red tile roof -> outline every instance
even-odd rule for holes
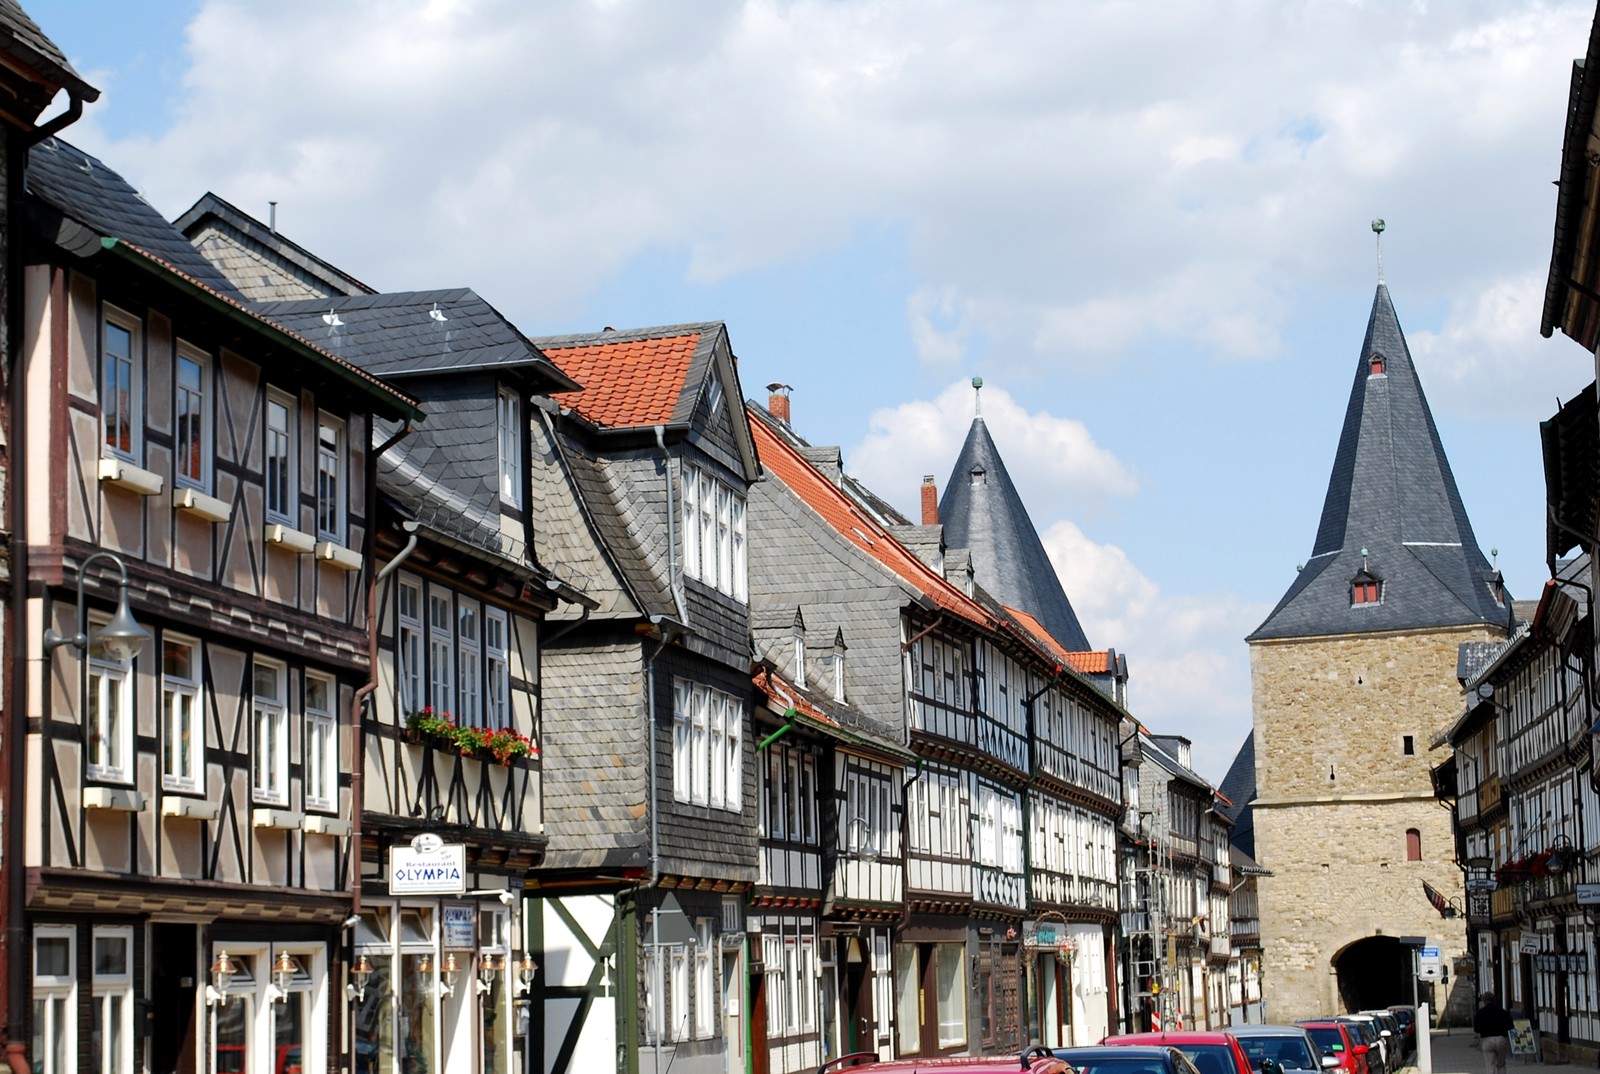
[[[793,449],[773,433],[757,413],[751,412],[750,426],[762,464],[844,537],[901,579],[930,598],[940,608],[989,630],[999,629],[998,623],[985,609],[933,570],[854,504],[839,488],[820,474]]]
[[[563,372],[585,386],[580,392],[557,393],[555,398],[595,425],[615,428],[664,424],[672,420],[692,359],[699,345],[701,332],[655,338],[598,343],[567,347],[543,346],[542,350]]]
[[[1033,638],[1058,660],[1072,670],[1080,674],[1107,674],[1114,671],[1111,651],[1069,652],[1050,634],[1035,617],[1024,611],[1007,606],[1005,610],[1021,624]]]
[[[815,706],[791,684],[769,669],[763,668],[753,678],[754,684],[761,693],[780,704],[827,726],[836,728],[840,726],[838,722]]]

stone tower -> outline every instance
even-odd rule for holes
[[[1505,636],[1511,601],[1476,542],[1385,285],[1379,283],[1363,342],[1312,554],[1276,607],[1248,639],[1252,664],[1254,797],[1250,807],[1257,860],[1272,873],[1259,884],[1266,1020],[1281,1022],[1328,1012],[1412,1001],[1411,954],[1400,938],[1424,938],[1447,958],[1466,950],[1462,919],[1443,919],[1424,895],[1423,880],[1459,904],[1462,892],[1448,812],[1433,797],[1427,749],[1463,705],[1456,670],[1460,644]]]

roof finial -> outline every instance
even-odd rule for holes
[[[975,416],[981,418],[981,390],[983,386],[983,379],[979,376],[974,376],[971,381],[975,394]]]
[[[1371,221],[1371,228],[1375,235],[1377,257],[1378,281],[1380,285],[1384,283],[1384,278],[1381,237],[1386,227],[1385,221],[1381,218],[1376,218]]]

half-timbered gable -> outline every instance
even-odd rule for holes
[[[41,672],[27,687],[29,726],[25,858],[35,950],[57,966],[32,982],[86,1024],[106,985],[88,966],[112,967],[130,1019],[133,996],[162,996],[141,1036],[120,1036],[122,1055],[92,1060],[132,1070],[135,1041],[151,1040],[150,1064],[180,1071],[224,1063],[264,1070],[285,1043],[302,1050],[306,1070],[328,1070],[338,1012],[331,989],[339,923],[350,913],[355,877],[352,704],[370,676],[366,637],[375,457],[367,443],[374,421],[417,418],[416,402],[258,314],[112,170],[63,142],[50,140],[33,151],[29,193],[36,227],[28,253],[21,373],[28,420],[17,432],[20,458],[37,470],[24,499],[30,666]],[[68,1035],[69,1069],[91,1063],[89,1034]]]

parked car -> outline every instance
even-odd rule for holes
[[[1189,1058],[1177,1047],[1154,1045],[1102,1045],[1086,1047],[1056,1048],[1053,1053],[1056,1058],[1066,1061],[1077,1074],[1200,1074]]]
[[[1305,1028],[1295,1025],[1236,1025],[1228,1031],[1236,1037],[1253,1069],[1264,1074],[1284,1074],[1291,1071],[1321,1072],[1338,1066],[1338,1060],[1324,1056]]]
[[[1414,1054],[1416,1047],[1416,1007],[1409,1005],[1393,1005],[1388,1008],[1394,1015],[1400,1024],[1402,1032],[1406,1041],[1406,1050],[1408,1054]]]
[[[875,1052],[850,1053],[824,1063],[818,1069],[817,1074],[835,1074],[862,1069],[874,1074],[917,1074],[921,1072],[935,1072],[939,1074],[998,1074],[1003,1071],[1013,1074],[1019,1070],[1031,1074],[1074,1074],[1068,1064],[1052,1056],[1048,1049],[1036,1046],[1027,1050],[1020,1057],[1009,1055],[920,1058],[881,1060]]]
[[[1335,1015],[1335,1020],[1358,1027],[1370,1049],[1368,1056],[1369,1068],[1373,1074],[1393,1074],[1398,1067],[1398,1047],[1389,1045],[1385,1029],[1370,1015],[1355,1014]],[[1372,1060],[1374,1055],[1378,1057],[1376,1061]]]
[[[1165,1031],[1110,1036],[1104,1039],[1101,1045],[1120,1046],[1142,1046],[1151,1045],[1175,1047],[1189,1058],[1200,1074],[1252,1074],[1252,1068],[1237,1039],[1230,1032],[1214,1031]]]
[[[1397,1056],[1398,1062],[1403,1063],[1410,1055],[1410,1042],[1398,1018],[1392,1010],[1386,1008],[1365,1010],[1357,1013],[1369,1014],[1373,1016],[1383,1028],[1389,1030],[1391,1035],[1387,1038]]]
[[[1300,1021],[1295,1023],[1305,1028],[1325,1056],[1331,1055],[1339,1061],[1339,1070],[1344,1074],[1369,1074],[1367,1059],[1369,1049],[1358,1030],[1348,1024],[1329,1019]]]

